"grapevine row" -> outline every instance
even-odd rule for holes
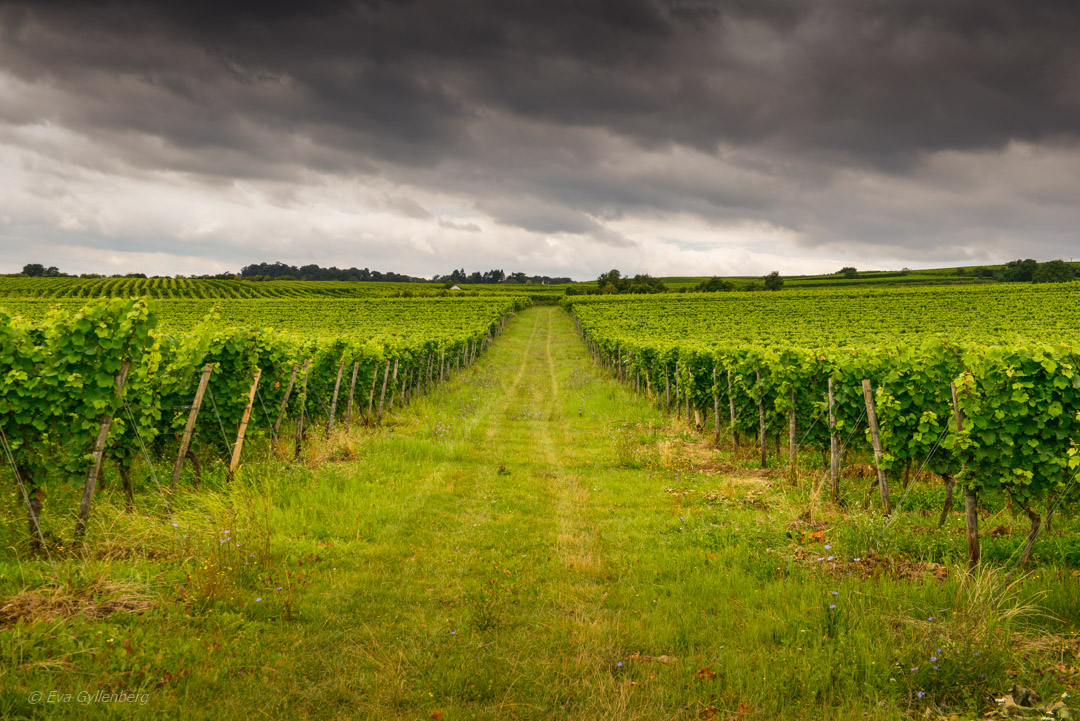
[[[1076,476],[1080,463],[1080,354],[1074,345],[1048,342],[989,343],[931,334],[904,339],[849,336],[849,345],[791,343],[780,340],[784,329],[763,327],[761,342],[701,340],[710,329],[692,335],[678,327],[686,320],[668,312],[667,325],[677,330],[664,330],[661,313],[637,313],[649,303],[585,302],[568,299],[564,303],[574,313],[578,327],[594,355],[619,378],[695,426],[712,430],[718,443],[753,439],[765,466],[768,440],[788,436],[787,460],[794,463],[801,448],[821,455],[821,473],[831,473],[834,497],[839,493],[838,445],[874,457],[883,511],[892,512],[899,478],[921,471],[941,479],[947,495],[941,523],[952,509],[954,491],[963,494],[971,564],[979,559],[977,503],[984,497],[1003,496],[1030,518],[1031,530],[1019,562],[1026,562],[1041,525],[1059,509],[1073,509],[1080,494]]]
[[[503,328],[507,318],[527,304],[519,297],[462,303],[430,302],[428,309],[397,306],[377,333],[369,332],[306,333],[225,325],[213,317],[182,332],[159,329],[155,300],[117,299],[89,304],[71,313],[56,309],[46,320],[36,322],[0,311],[0,452],[25,491],[32,536],[36,537],[47,488],[75,480],[86,489],[77,529],[83,530],[102,462],[116,464],[130,503],[132,470],[140,458],[175,459],[177,470],[192,469],[196,483],[204,464],[218,458],[233,471],[244,439],[261,436],[298,452],[304,436],[348,422],[380,423],[384,414],[428,391],[477,358]],[[286,444],[283,437],[290,421],[296,432]]]

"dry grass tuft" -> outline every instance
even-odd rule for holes
[[[19,621],[34,622],[62,620],[76,616],[91,618],[102,618],[117,613],[139,613],[151,608],[153,603],[136,584],[105,580],[100,578],[74,587],[62,584],[49,588],[24,591],[7,599],[0,600],[0,628],[7,629],[16,625]]]

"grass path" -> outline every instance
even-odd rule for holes
[[[180,529],[192,537],[174,556],[157,553],[170,540],[148,497],[139,515],[99,505],[98,560],[61,564],[70,577],[117,577],[158,590],[159,599],[146,613],[27,626],[0,633],[0,716],[14,718],[156,717],[161,718],[564,719],[638,719],[907,718],[934,705],[976,715],[1026,661],[1002,640],[1013,630],[959,578],[870,576],[852,557],[866,555],[879,520],[868,515],[800,521],[807,495],[755,472],[742,472],[701,440],[599,372],[562,309],[545,305],[523,312],[478,363],[373,431],[350,430],[316,452],[309,470],[278,462],[250,463],[233,486],[175,498]],[[68,692],[139,687],[151,693],[145,706],[27,705],[28,693],[53,689]],[[1046,590],[1065,626],[1080,616],[1080,604],[1050,573],[1030,590]],[[4,561],[0,582],[8,591],[26,583],[27,565]]]

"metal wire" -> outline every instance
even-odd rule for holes
[[[29,495],[23,482],[2,426],[0,426],[0,441],[24,500],[30,518],[36,531],[42,547],[52,568],[55,579],[59,582],[59,576],[57,567],[43,536],[37,516],[34,512],[30,502]]]

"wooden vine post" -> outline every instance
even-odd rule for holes
[[[665,364],[665,372],[664,376],[665,382],[665,411],[670,412],[671,399],[670,398],[670,379],[666,363]]]
[[[796,401],[794,389],[791,389],[789,399],[790,406],[789,413],[789,462],[792,474],[796,474],[797,464],[797,424],[795,403]]]
[[[204,396],[213,370],[212,364],[207,364],[199,371],[200,378],[181,440],[178,457],[174,467],[170,487],[171,492],[176,490],[184,463],[187,455],[191,439]]]
[[[839,452],[838,441],[836,433],[836,422],[833,387],[833,377],[828,377],[828,421],[830,436],[830,476],[833,498],[834,502],[839,500]]]
[[[76,530],[76,536],[80,539],[84,536],[98,477],[101,469],[106,441],[114,417],[110,412],[101,419],[99,430],[92,452],[93,462],[86,480],[80,506]],[[117,399],[121,398],[131,362],[124,360],[115,378],[116,387],[114,393]]]
[[[334,426],[336,415],[336,411],[341,381],[345,364],[344,358],[340,363],[335,382],[327,427],[325,437],[329,438]]]
[[[303,365],[302,372],[303,376],[301,381],[300,400],[300,411],[298,417],[295,442],[295,448],[294,457],[299,459],[303,436],[305,415],[306,413],[307,385],[309,372],[310,359],[306,359]]]
[[[396,393],[398,372],[399,368],[399,358],[395,358],[392,374],[390,380],[390,397],[387,404],[387,410],[393,411]]]
[[[738,434],[736,428],[736,411],[733,390],[732,369],[727,369],[727,383],[730,423],[732,439],[732,451],[738,449]]]
[[[345,421],[347,426],[351,425],[352,412],[353,412],[355,388],[357,383],[358,373],[360,362],[356,361],[353,368],[349,394],[347,405]]]
[[[259,382],[261,375],[261,368],[256,368],[253,381],[249,393],[249,397],[241,418],[238,430],[237,436],[228,470],[227,479],[231,480],[235,472],[239,465],[244,440]]]
[[[381,423],[383,413],[387,387],[389,381],[390,363],[388,359],[385,368],[380,398],[377,411],[377,422]]]
[[[867,414],[868,424],[870,428],[881,500],[885,515],[891,515],[888,484],[886,474],[882,467],[883,459],[883,453],[878,423],[876,415],[872,388],[870,380],[864,378],[862,385]]]
[[[980,562],[981,556],[977,507],[977,493],[969,487],[965,491],[965,516],[968,553],[968,560],[969,570],[974,570]],[[959,408],[957,387],[954,381],[951,385],[952,397],[956,427],[958,433],[962,433],[964,422],[963,411]]]
[[[755,371],[757,380],[758,390],[759,429],[760,462],[762,470],[767,467],[767,449],[766,426],[766,415],[765,411],[763,390],[761,384],[761,375],[759,370]]]
[[[299,369],[298,365],[294,364],[291,372],[290,379],[288,383],[282,400],[279,409],[278,417],[273,427],[273,435],[277,437],[280,425],[282,423],[290,396],[296,380]]]
[[[373,416],[374,408],[373,402],[374,400],[374,395],[378,380],[378,363],[376,362],[373,367],[372,376],[372,381],[369,393],[369,400],[365,417],[365,424],[370,425]]]
[[[712,375],[713,377],[713,401],[715,436],[715,444],[718,445],[720,441],[721,427],[719,413],[719,392],[717,382],[716,368],[714,364]]]

